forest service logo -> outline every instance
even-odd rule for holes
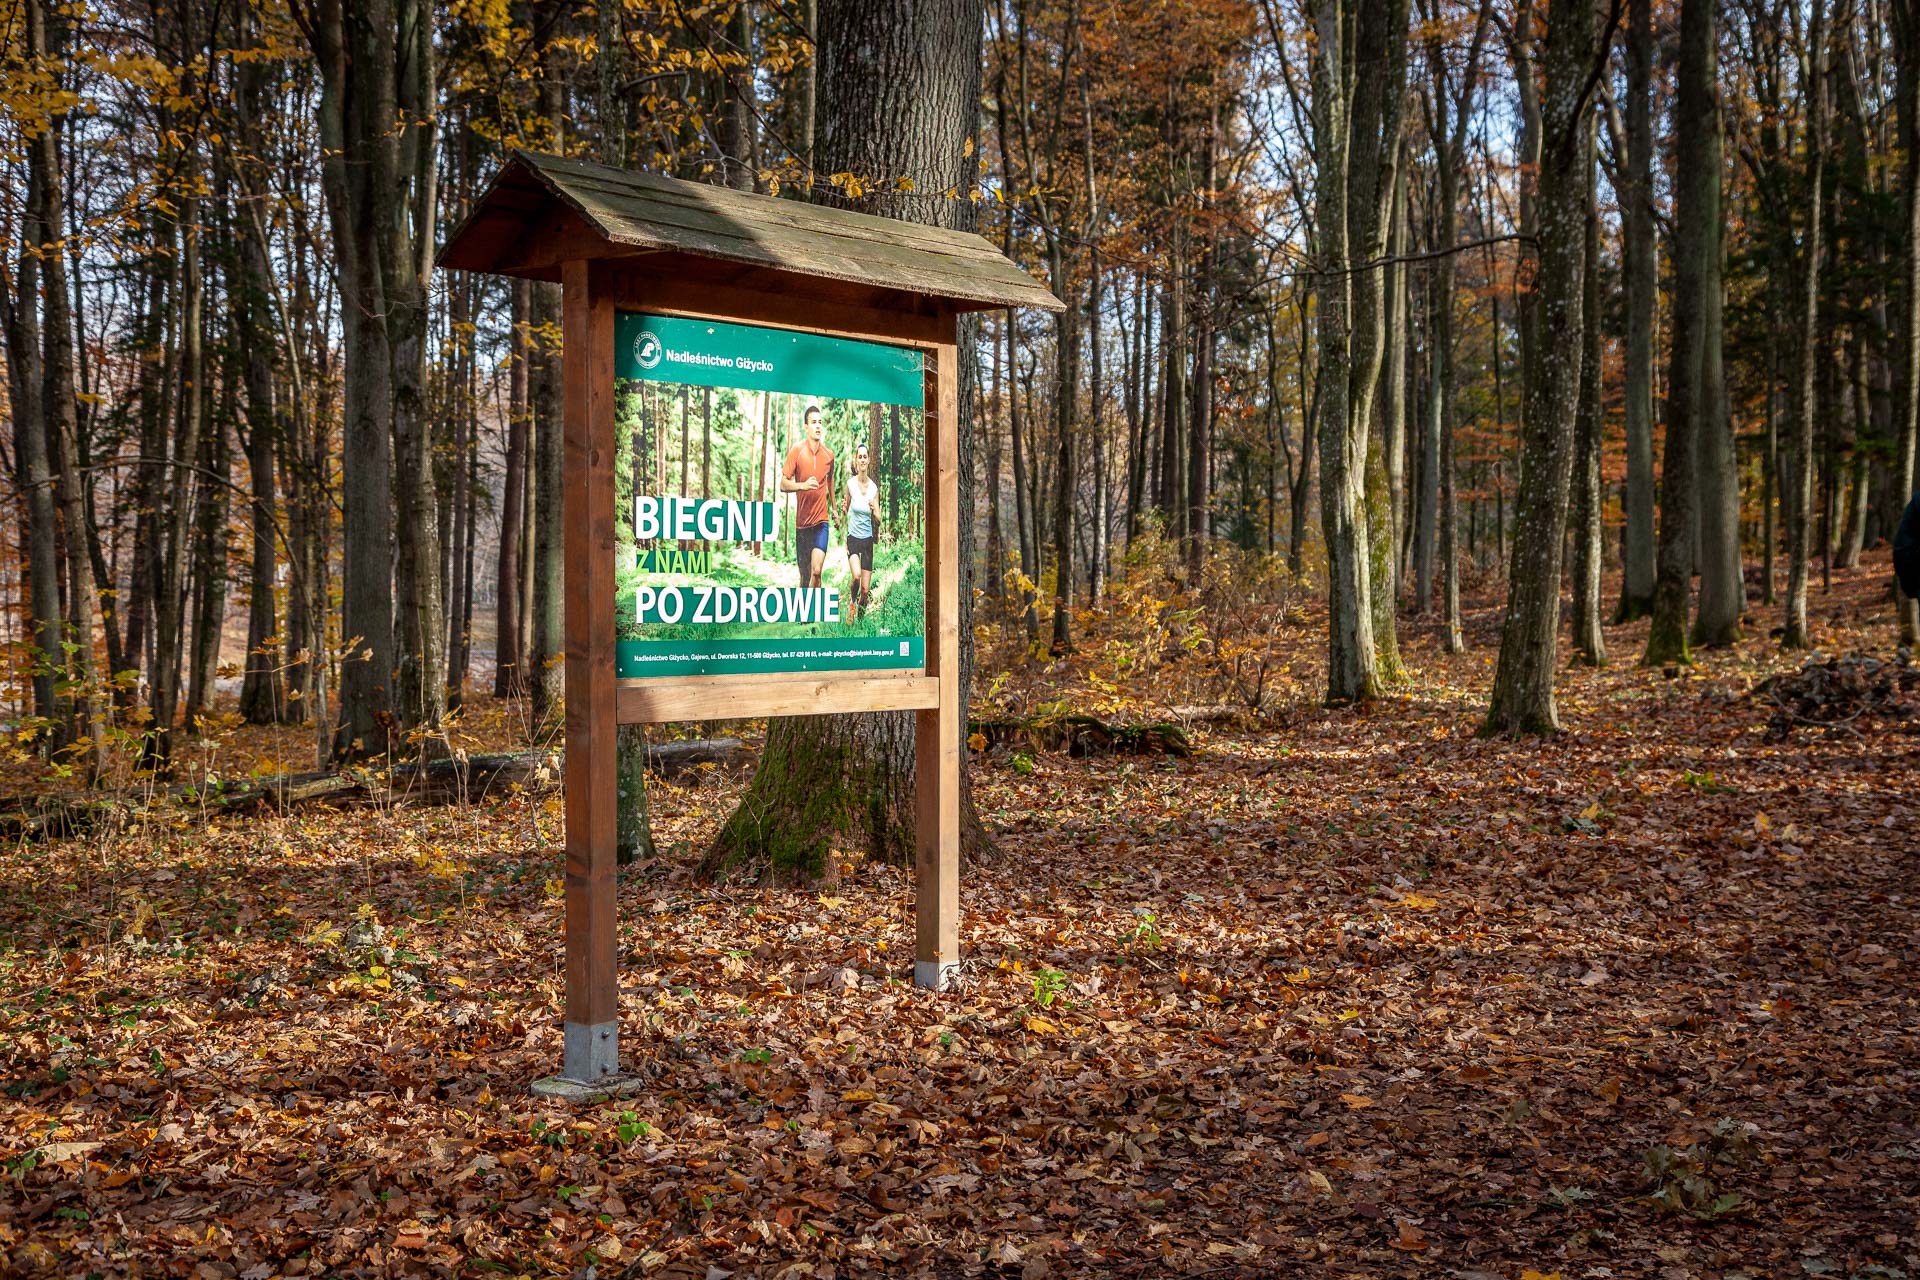
[[[663,344],[656,334],[642,331],[635,343],[635,356],[640,368],[647,370],[655,369],[661,362],[663,354]]]

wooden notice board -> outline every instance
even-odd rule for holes
[[[565,645],[565,1044],[561,1080],[589,1086],[619,1077],[616,833],[616,740],[618,724],[809,714],[910,711],[916,714],[916,983],[940,989],[958,966],[960,778],[966,708],[959,680],[962,541],[958,503],[958,316],[967,311],[1014,306],[1059,307],[1052,294],[977,236],[560,159],[517,153],[440,255],[441,265],[560,282],[563,294]],[[656,459],[639,435],[629,447],[617,429],[619,369],[658,360],[659,343],[616,350],[619,331],[698,332],[736,342],[748,335],[832,369],[837,351],[879,360],[875,378],[896,388],[861,393],[910,404],[897,379],[918,363],[918,498],[923,520],[924,601],[913,601],[922,632],[914,636],[879,633],[887,661],[867,663],[881,648],[783,650],[768,662],[744,645],[696,647],[702,674],[621,677],[625,631],[646,631],[650,615],[620,601],[618,552],[642,519],[618,501],[624,473],[637,494]],[[806,620],[793,634],[820,632],[818,610],[860,607],[806,578],[808,529],[756,490],[691,518],[740,521],[735,532],[792,536],[798,589],[765,587],[750,605],[769,619],[751,632],[787,631],[770,620]],[[669,351],[711,385],[757,379],[786,393],[800,387],[765,361],[717,346],[710,353]],[[722,392],[721,413],[765,418],[750,468],[766,467],[776,390]],[[853,415],[854,394],[807,403],[801,441],[826,417]],[[708,566],[713,551],[697,539],[670,561]]]

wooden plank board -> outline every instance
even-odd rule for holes
[[[598,260],[620,260],[675,251],[689,261],[723,262],[779,270],[794,280],[810,279],[828,284],[843,283],[895,290],[903,299],[923,296],[957,299],[975,298],[990,291],[980,288],[977,281],[934,271],[884,263],[863,263],[856,258],[813,252],[773,251],[767,242],[751,238],[727,238],[696,231],[677,231],[665,236],[649,225],[623,218],[579,212],[570,205],[556,205],[524,222],[524,234],[490,267],[511,274],[530,275],[546,271],[584,252]]]
[[[941,318],[906,310],[868,305],[864,300],[839,301],[813,293],[803,295],[779,291],[788,282],[755,269],[736,283],[718,283],[707,279],[699,269],[703,264],[664,254],[659,259],[609,264],[607,285],[620,309],[701,319],[765,325],[829,336],[913,346],[932,350],[949,324]],[[859,297],[850,287],[845,296],[851,299]]]
[[[1056,310],[1062,305],[1047,288],[977,235],[547,156],[517,152],[439,254],[443,266],[552,280],[563,262],[577,256],[604,260],[661,251],[770,268],[798,277],[872,287],[974,309],[1016,305]],[[564,210],[578,219],[578,226],[560,226],[553,218]],[[504,234],[514,224],[522,228],[518,237]]]
[[[565,1034],[563,1076],[585,1083],[618,1071],[618,1006],[617,961],[615,641],[614,310],[610,300],[593,292],[590,263],[577,259],[563,267],[563,463],[566,480],[562,524],[567,581],[564,594],[565,668]]]
[[[652,723],[773,716],[919,710],[936,706],[941,695],[938,680],[917,672],[889,673],[833,673],[755,676],[727,676],[680,679],[618,680],[617,717],[621,723]]]
[[[1011,263],[975,261],[879,241],[862,241],[731,219],[704,211],[658,205],[644,206],[604,203],[597,197],[581,201],[581,209],[615,241],[675,247],[693,251],[723,252],[738,258],[776,262],[797,270],[814,261],[840,273],[858,271],[877,279],[884,273],[898,273],[906,280],[925,280],[934,289],[984,289],[1030,296],[1040,303],[1045,288]]]
[[[554,178],[568,192],[595,192],[602,196],[651,209],[678,209],[696,211],[758,225],[765,223],[810,235],[835,237],[862,244],[890,244],[963,260],[1006,262],[1004,256],[979,234],[862,215],[859,221],[847,222],[846,211],[834,207],[752,195],[721,186],[701,183],[677,183],[666,189],[649,188],[632,180],[650,176],[597,169],[591,173]]]
[[[923,247],[932,252],[951,253],[1003,261],[1005,257],[978,233],[923,223],[914,223],[848,210],[831,205],[801,202],[741,191],[721,185],[688,181],[640,171],[615,169],[596,164],[528,152],[517,155],[550,180],[572,189],[590,189],[642,200],[650,204],[676,204],[740,216],[757,223],[767,221],[816,233]]]
[[[930,468],[926,510],[926,580],[928,584],[926,671],[940,686],[939,706],[917,712],[915,726],[916,883],[916,985],[938,989],[946,987],[959,962],[958,925],[960,845],[960,754],[966,718],[959,685],[959,591],[960,557],[958,495],[958,355],[951,333],[930,364],[926,387],[926,453]]]
[[[895,287],[947,297],[978,297],[1048,306],[1053,295],[1009,262],[1004,268],[964,264],[952,258],[875,242],[857,243],[840,237],[811,235],[685,210],[663,210],[643,205],[619,206],[602,197],[583,198],[585,193],[571,192],[582,212],[613,243],[645,248],[671,248],[741,261],[759,262],[798,272],[866,282],[889,282]]]

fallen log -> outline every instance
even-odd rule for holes
[[[1064,751],[1071,756],[1123,754],[1145,755],[1160,754],[1183,758],[1191,757],[1196,752],[1184,729],[1177,724],[1162,722],[1127,724],[1108,723],[1090,715],[1067,714],[1026,718],[1000,718],[969,721],[969,733],[981,735],[989,746],[1023,747],[1035,751]]]
[[[0,801],[0,838],[36,840],[74,837],[116,818],[125,818],[158,806],[226,815],[264,806],[283,810],[313,802],[341,805],[422,805],[477,802],[506,794],[516,787],[535,794],[559,785],[562,765],[561,751],[485,754],[446,758],[384,770],[364,769],[314,772],[174,785],[156,793],[141,789],[82,796],[42,795]],[[744,742],[734,738],[678,740],[647,746],[647,770],[657,778],[669,778],[705,764],[737,769],[751,757]]]
[[[1201,724],[1239,726],[1252,719],[1255,714],[1254,709],[1242,704],[1206,704],[1168,707],[1168,714],[1176,721],[1186,724]]]

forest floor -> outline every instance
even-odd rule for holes
[[[521,794],[472,808],[302,810],[229,819],[165,809],[84,839],[11,849],[0,884],[0,1275],[598,1275],[1341,1275],[1487,1277],[1920,1277],[1920,914],[1920,733],[1885,715],[1770,738],[1761,678],[1796,666],[1763,633],[1674,677],[1635,668],[1645,623],[1608,630],[1616,665],[1562,680],[1565,734],[1550,742],[1477,740],[1499,625],[1490,603],[1469,617],[1470,653],[1446,658],[1431,628],[1407,629],[1408,684],[1359,712],[1316,705],[1325,620],[1307,603],[1270,626],[1273,711],[1239,728],[1197,726],[1195,759],[990,752],[976,758],[976,795],[1003,857],[963,876],[964,988],[941,996],[911,988],[912,914],[907,873],[849,858],[836,884],[807,892],[696,884],[690,871],[742,784],[714,771],[651,790],[660,855],[622,887],[623,1056],[646,1077],[637,1096],[584,1110],[534,1100],[527,1086],[559,1065],[559,802]],[[1109,715],[1158,716],[1208,649],[1150,659],[1120,620],[1071,661],[981,682],[996,708],[1064,702]],[[1884,554],[1814,601],[1828,651],[1893,655]],[[224,748],[241,769],[273,749],[237,735]]]

